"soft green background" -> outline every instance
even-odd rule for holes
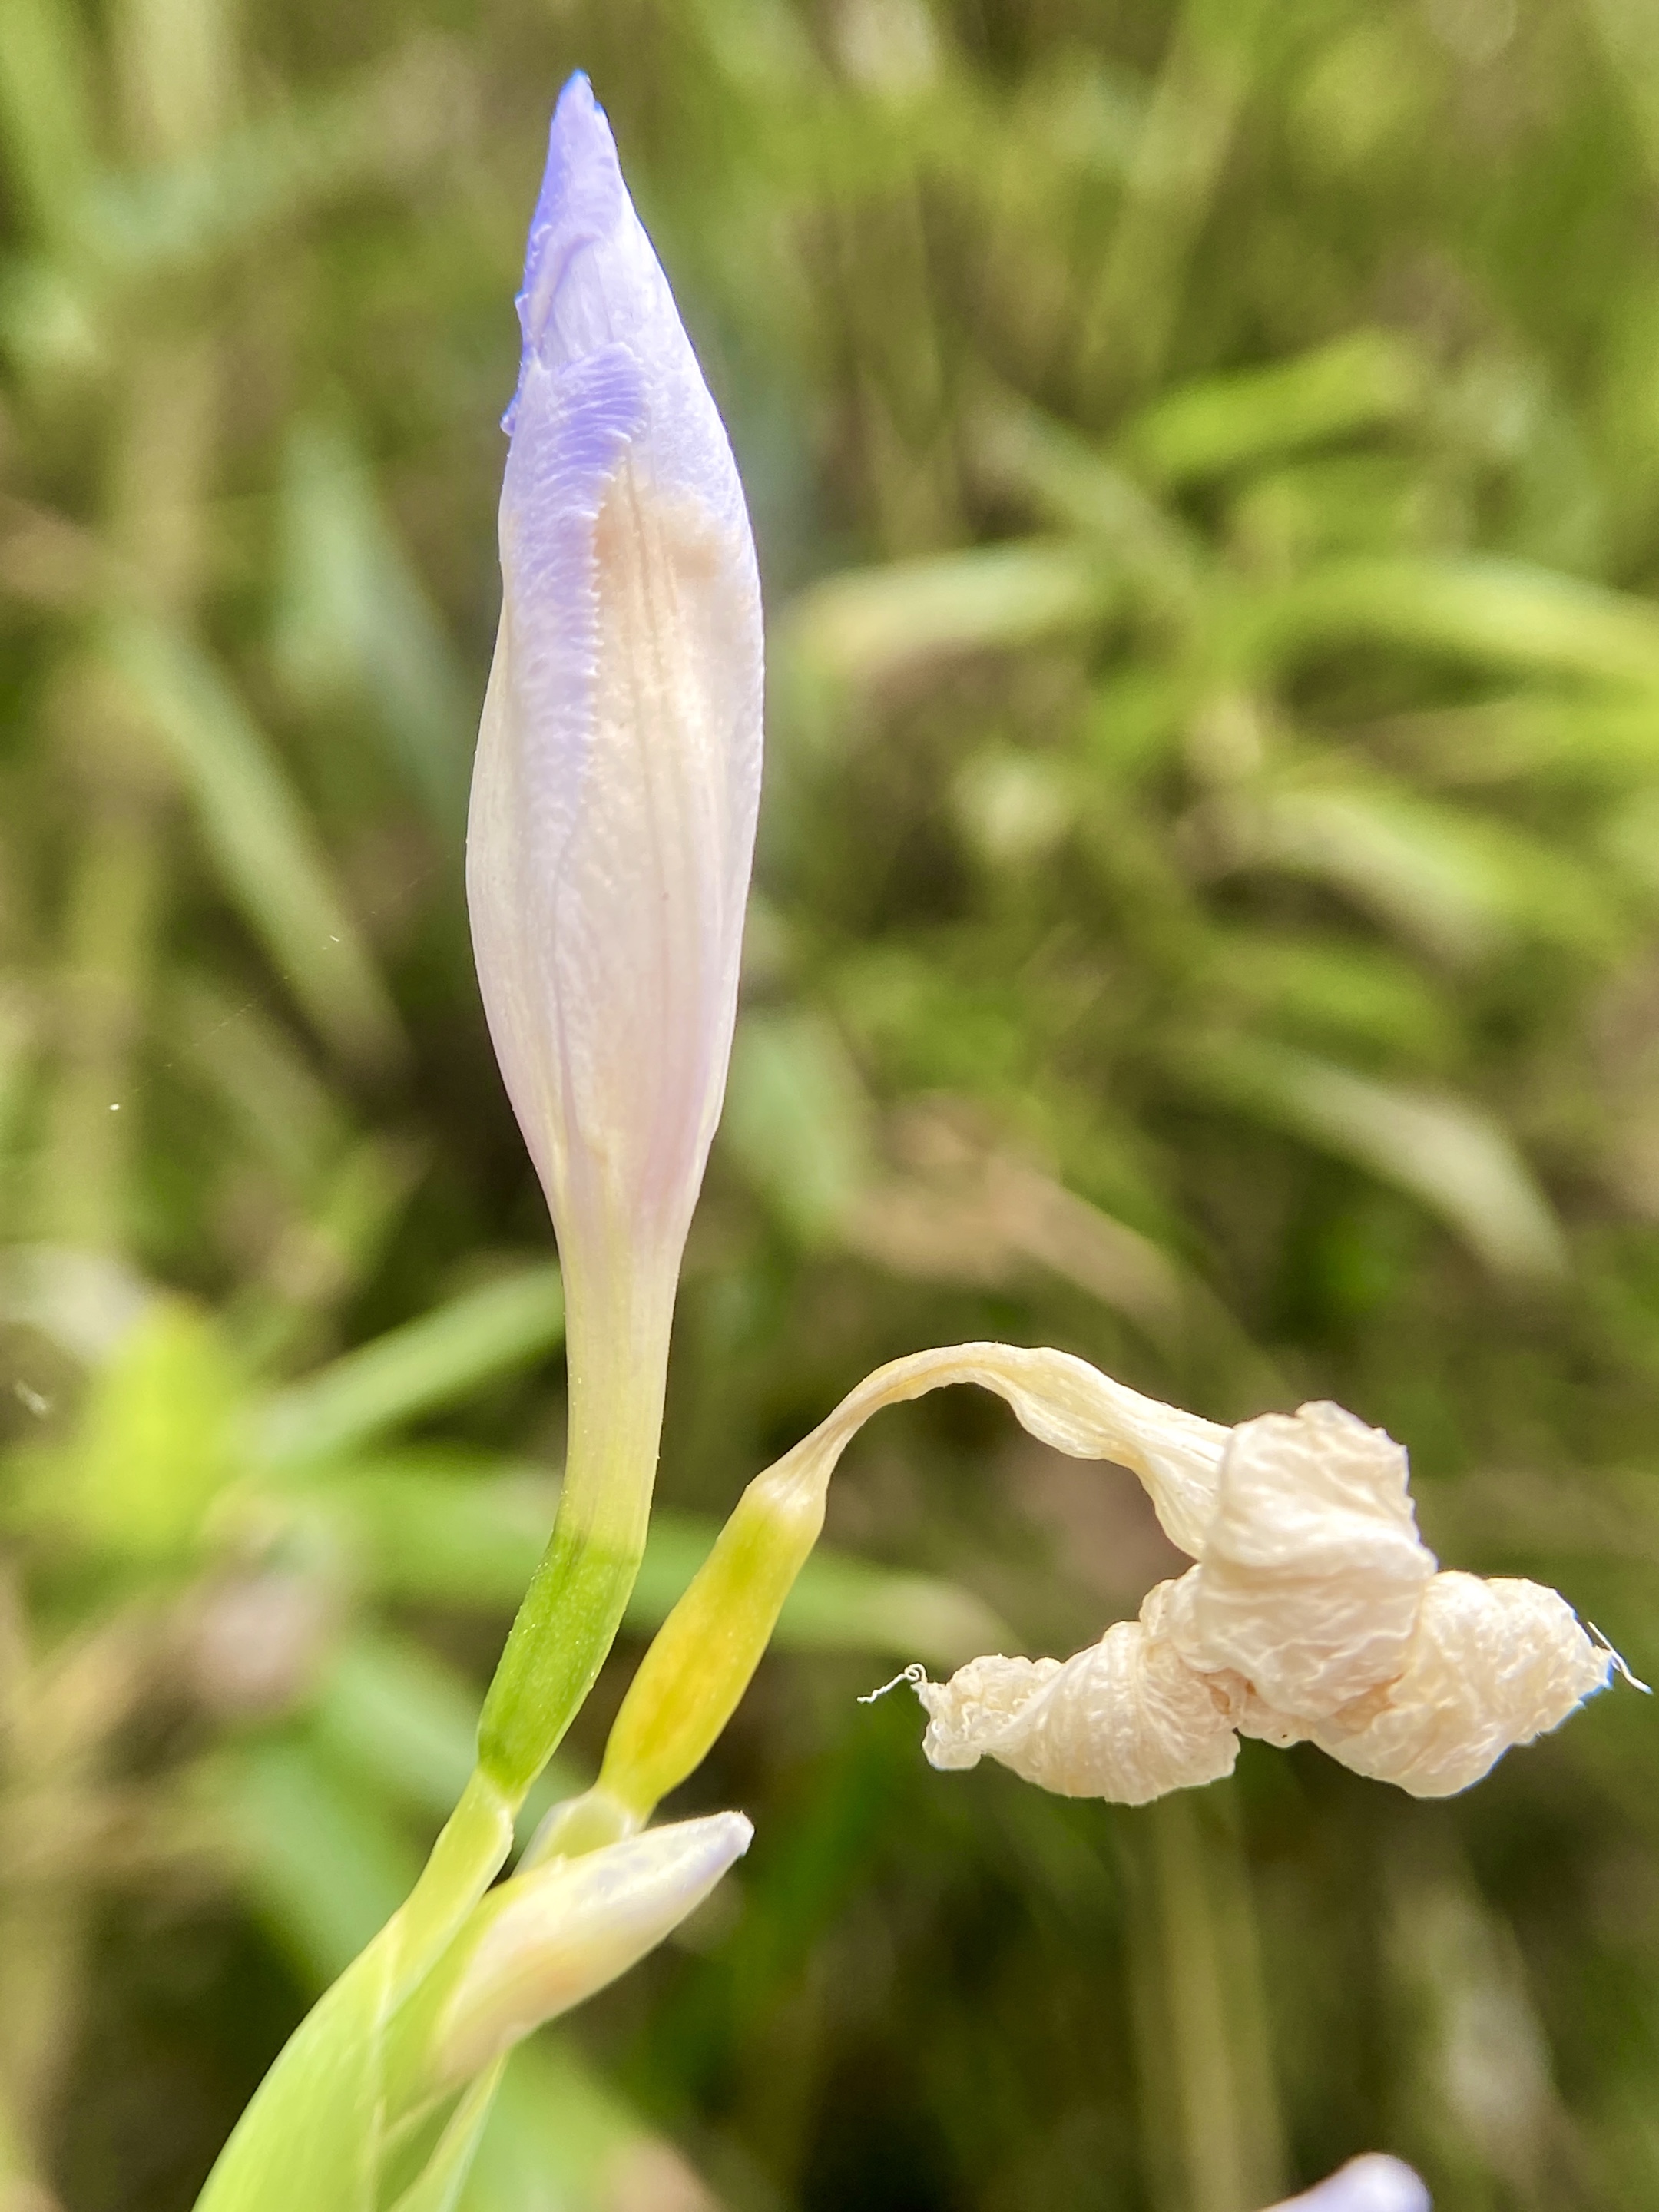
[[[631,1631],[562,1759],[565,1784],[592,1765],[629,1662],[746,1479],[881,1358],[962,1336],[1054,1342],[1213,1417],[1333,1395],[1409,1443],[1425,1531],[1448,1563],[1552,1580],[1646,1673],[1659,1668],[1659,20],[1645,0],[0,0],[0,2203],[9,2212],[181,2209],[288,2027],[396,1896],[466,1769],[476,1702],[545,1523],[562,1425],[550,1235],[487,1054],[458,873],[468,759],[497,608],[492,522],[517,341],[509,303],[556,87],[586,66],[731,428],[752,499],[772,623],[769,781],[732,1091],[687,1261],[653,1546]],[[684,1808],[744,1807],[755,1849],[685,1938],[517,2062],[471,2212],[1243,2212],[1370,2145],[1417,2159],[1446,2212],[1659,2208],[1659,1806],[1652,1708],[1622,1688],[1462,1801],[1419,1806],[1298,1752],[1246,1746],[1236,1782],[1140,1813],[1045,1799],[1000,1770],[931,1774],[910,1700],[854,1701],[908,1658],[1077,1647],[1172,1565],[1127,1476],[1049,1459],[994,1405],[955,1394],[882,1417],[836,1478],[829,1539],[745,1706]]]

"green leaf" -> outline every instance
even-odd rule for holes
[[[564,1299],[557,1268],[542,1265],[500,1277],[363,1346],[269,1401],[257,1423],[256,1441],[262,1457],[271,1465],[287,1467],[339,1455],[393,1428],[461,1401],[482,1384],[542,1358],[562,1340]]]
[[[1401,422],[1419,410],[1429,392],[1428,368],[1415,345],[1387,330],[1362,330],[1291,360],[1184,386],[1158,400],[1124,432],[1124,449],[1136,462],[1167,483],[1182,484],[1215,477],[1281,454]]]
[[[334,1984],[297,2030],[247,2108],[197,2201],[198,2212],[377,2212],[384,2141],[382,2059],[384,2030],[391,2003],[396,1955],[394,1931],[388,1929]]]
[[[420,1869],[420,1853],[410,1835],[391,1817],[382,1796],[362,1778],[326,1759],[323,1743],[291,1732],[222,1754],[214,1766],[215,1778],[251,1895],[285,1948],[319,1985],[342,1972],[382,1929],[410,1889]]]
[[[216,2164],[197,2205],[203,2212],[378,2212],[386,2161],[386,2037],[393,2012],[430,1970],[501,1867],[511,1841],[507,1807],[476,1774],[404,1903],[327,1990],[284,2046]],[[344,1947],[398,1877],[382,1813],[374,1800],[321,1773],[310,1747],[295,1742],[258,1748],[239,1760],[227,1753],[222,1772],[234,1820],[238,1818],[256,1892],[263,1887],[282,1922],[313,1947],[326,1971],[328,1949]],[[343,1890],[356,1908],[349,1913],[339,1902]]]
[[[155,1301],[130,1326],[93,1378],[79,1429],[69,1443],[44,1449],[22,1487],[25,1515],[131,1568],[160,1575],[191,1565],[199,1551],[208,1512],[237,1469],[236,1436],[244,1381],[210,1318],[180,1300]]]
[[[1120,571],[1090,546],[1035,539],[844,574],[816,585],[793,602],[785,619],[780,642],[808,669],[854,684],[874,684],[939,657],[1028,645],[1085,629],[1103,617],[1118,596]]]
[[[276,656],[295,691],[311,702],[337,700],[383,731],[394,761],[447,843],[458,841],[465,818],[466,789],[477,712],[423,587],[378,499],[362,456],[337,420],[303,421],[292,433],[285,457],[282,518],[283,570],[276,638]]]
[[[166,745],[195,811],[201,836],[224,884],[319,1031],[349,1064],[376,1067],[396,1059],[403,1046],[391,1000],[295,791],[236,693],[210,659],[192,641],[137,617],[123,617],[106,632],[107,654],[131,687],[136,702]]]
[[[1290,786],[1238,797],[1215,811],[1220,853],[1236,863],[1277,868],[1342,889],[1359,905],[1438,957],[1455,963],[1478,961],[1506,942],[1550,941],[1601,956],[1619,942],[1620,921],[1607,872],[1594,872],[1563,851],[1497,819],[1420,799],[1385,786]]]
[[[1492,1117],[1464,1099],[1381,1083],[1304,1054],[1238,1039],[1191,1054],[1186,1066],[1201,1090],[1360,1166],[1417,1199],[1452,1228],[1495,1275],[1542,1281],[1561,1275],[1568,1263],[1561,1234],[1549,1206],[1506,1132]]]
[[[734,1042],[720,1141],[802,1245],[811,1249],[833,1237],[869,1174],[871,1108],[854,1065],[832,1025],[816,1014],[750,1012],[739,1022]]]
[[[1457,558],[1358,558],[1330,563],[1278,590],[1255,598],[1243,610],[1233,647],[1249,665],[1279,666],[1358,641],[1368,641],[1491,668],[1647,688],[1659,685],[1659,611],[1641,600],[1576,578],[1514,561],[1470,555]]]

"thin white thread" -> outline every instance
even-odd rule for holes
[[[1653,1695],[1652,1688],[1635,1674],[1621,1655],[1594,1622],[1586,1620],[1585,1626],[1598,1644],[1607,1654],[1616,1671],[1634,1688],[1644,1694]]]
[[[902,1684],[908,1684],[914,1687],[926,1682],[927,1679],[925,1667],[920,1662],[912,1662],[889,1681],[873,1692],[860,1696],[856,1702],[868,1705],[878,1701]]]

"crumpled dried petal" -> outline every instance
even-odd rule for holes
[[[1436,1559],[1419,1539],[1407,1485],[1407,1455],[1393,1439],[1332,1403],[1307,1404],[1292,1416],[1267,1414],[1235,1427],[1222,1462],[1216,1507],[1206,1530],[1183,1619],[1171,1630],[1184,1656],[1196,1668],[1237,1671],[1269,1706],[1310,1718],[1328,1716],[1399,1672],[1413,1632],[1423,1588],[1435,1571]]]
[[[1484,1579],[1459,1571],[1437,1574],[1425,1588],[1403,1668],[1392,1681],[1312,1731],[1321,1747],[1358,1773],[1397,1784],[1419,1797],[1449,1796],[1480,1778],[1504,1752],[1553,1728],[1608,1679],[1609,1655],[1591,1642],[1565,1600],[1551,1589],[1519,1578]]]
[[[1142,1621],[1115,1623],[1098,1643],[1064,1662],[990,1656],[970,1662],[945,1684],[919,1683],[916,1692],[930,1717],[923,1752],[936,1769],[969,1767],[988,1753],[1029,1781],[1055,1793],[1139,1805],[1176,1789],[1207,1783],[1231,1772],[1238,1749],[1226,1688],[1189,1669],[1168,1640],[1150,1636]]]

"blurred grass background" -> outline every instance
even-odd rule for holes
[[[556,86],[586,66],[732,428],[754,506],[772,624],[769,784],[733,1083],[682,1292],[656,1534],[629,1633],[542,1800],[591,1766],[629,1662],[746,1479],[881,1358],[973,1335],[1054,1343],[1218,1419],[1333,1395],[1410,1444],[1424,1528],[1450,1564],[1554,1581],[1650,1675],[1659,1638],[1659,15],[1638,0],[0,0],[0,2202],[8,2212],[182,2209],[289,2026],[397,1898],[465,1771],[478,1694],[546,1522],[562,1431],[558,1285],[542,1206],[497,1086],[471,981],[459,866],[470,753],[498,603],[492,528],[518,338],[509,307]],[[1051,1459],[991,1405],[953,1395],[883,1417],[837,1478],[829,1539],[741,1715],[685,1805],[745,1807],[757,1847],[686,1939],[517,2060],[469,2212],[1244,2211],[1369,2145],[1418,2160],[1443,2212],[1659,2207],[1659,1801],[1650,1710],[1621,1691],[1458,1802],[1419,1806],[1320,1760],[1247,1744],[1235,1782],[1139,1812],[1051,1801],[1000,1770],[933,1776],[908,1700],[854,1702],[903,1660],[1080,1645],[1172,1564],[1128,1478]]]

